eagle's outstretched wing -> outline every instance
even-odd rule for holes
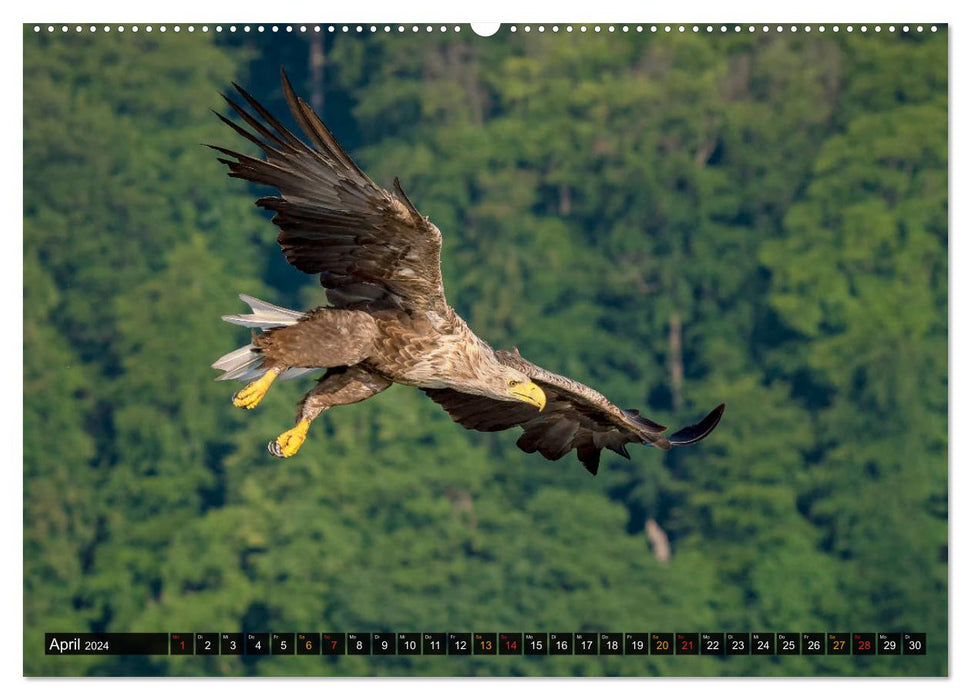
[[[286,99],[294,118],[310,143],[304,143],[284,126],[242,88],[233,84],[258,117],[224,94],[224,98],[252,132],[219,115],[225,123],[264,151],[265,161],[217,146],[211,147],[229,157],[218,159],[229,167],[231,176],[278,188],[280,196],[261,197],[256,204],[277,213],[272,220],[280,229],[278,240],[289,263],[306,273],[319,274],[330,303],[335,307],[372,310],[395,307],[410,310],[434,310],[444,313],[446,306],[440,268],[441,234],[437,227],[419,214],[395,179],[393,193],[378,187],[349,157],[309,106],[296,96],[284,72],[283,85]]]
[[[456,422],[469,429],[491,432],[519,426],[525,429],[516,444],[527,453],[538,452],[548,460],[557,460],[575,448],[578,458],[592,475],[598,473],[601,449],[607,448],[629,459],[626,443],[648,443],[663,449],[696,443],[703,439],[717,426],[724,409],[724,404],[719,405],[697,424],[682,429],[667,437],[660,435],[667,428],[639,415],[639,411],[619,409],[598,392],[578,382],[550,372],[524,359],[517,353],[498,351],[496,355],[502,363],[520,370],[542,388],[547,397],[546,409],[539,413],[530,405],[498,400],[451,389],[422,389],[425,393],[442,406]]]

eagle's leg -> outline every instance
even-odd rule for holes
[[[323,412],[334,406],[351,404],[367,399],[388,388],[393,383],[386,378],[360,365],[331,368],[312,390],[305,395],[298,407],[296,426],[285,432],[268,444],[268,451],[276,457],[283,458],[292,456],[299,450],[306,438],[311,422]]]
[[[290,368],[331,368],[355,366],[369,356],[373,348],[373,342],[378,330],[373,318],[364,312],[325,308],[317,308],[292,324],[269,329],[253,339],[254,352],[262,356],[266,372],[261,378],[242,389],[233,399],[234,405],[248,409],[256,407],[278,375]],[[295,430],[293,441],[302,442],[307,429]]]
[[[281,372],[281,368],[271,367],[258,379],[252,382],[235,394],[232,400],[234,405],[249,410],[255,408],[263,398],[272,384]]]

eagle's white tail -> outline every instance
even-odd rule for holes
[[[241,293],[240,299],[250,306],[253,314],[227,315],[222,317],[223,320],[236,325],[264,330],[292,325],[304,318],[304,313],[279,307]],[[257,351],[257,346],[248,344],[226,354],[212,364],[213,368],[225,372],[216,380],[230,380],[251,381],[263,375],[266,371],[261,367],[263,356]],[[290,368],[279,376],[283,380],[295,379],[317,371],[318,368]]]

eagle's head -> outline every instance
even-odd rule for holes
[[[501,388],[494,384],[492,388],[498,389],[498,393],[503,395],[495,397],[507,400],[515,400],[524,402],[536,406],[541,412],[546,404],[546,396],[543,390],[522,372],[512,368],[505,367],[498,380],[502,384]]]
[[[534,406],[541,411],[545,408],[547,400],[546,393],[521,370],[503,363],[487,345],[483,353],[479,347],[473,347],[477,352],[471,353],[457,362],[453,362],[449,373],[460,381],[448,386],[464,393],[474,394],[504,401],[520,401]]]

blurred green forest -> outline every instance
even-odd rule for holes
[[[24,667],[28,675],[846,675],[947,674],[947,32],[734,35],[502,32],[486,40],[468,30],[412,34],[160,33],[35,34],[31,25],[24,32]],[[443,270],[449,301],[485,340],[587,384],[669,426],[692,422],[722,400],[728,407],[719,429],[701,445],[668,453],[638,448],[629,462],[611,454],[595,479],[571,455],[555,463],[517,450],[515,433],[466,432],[418,391],[402,387],[320,418],[299,456],[278,462],[264,446],[290,423],[308,380],[277,385],[252,414],[231,407],[234,385],[214,382],[210,363],[246,339],[219,316],[243,311],[240,292],[299,309],[324,303],[317,280],[288,267],[277,249],[274,229],[252,200],[266,192],[229,178],[205,143],[246,147],[209,112],[236,79],[277,114],[285,111],[279,79],[281,64],[361,165],[385,187],[398,175],[411,198],[444,232]],[[43,655],[44,631],[924,631],[929,653],[918,657],[52,657]]]

